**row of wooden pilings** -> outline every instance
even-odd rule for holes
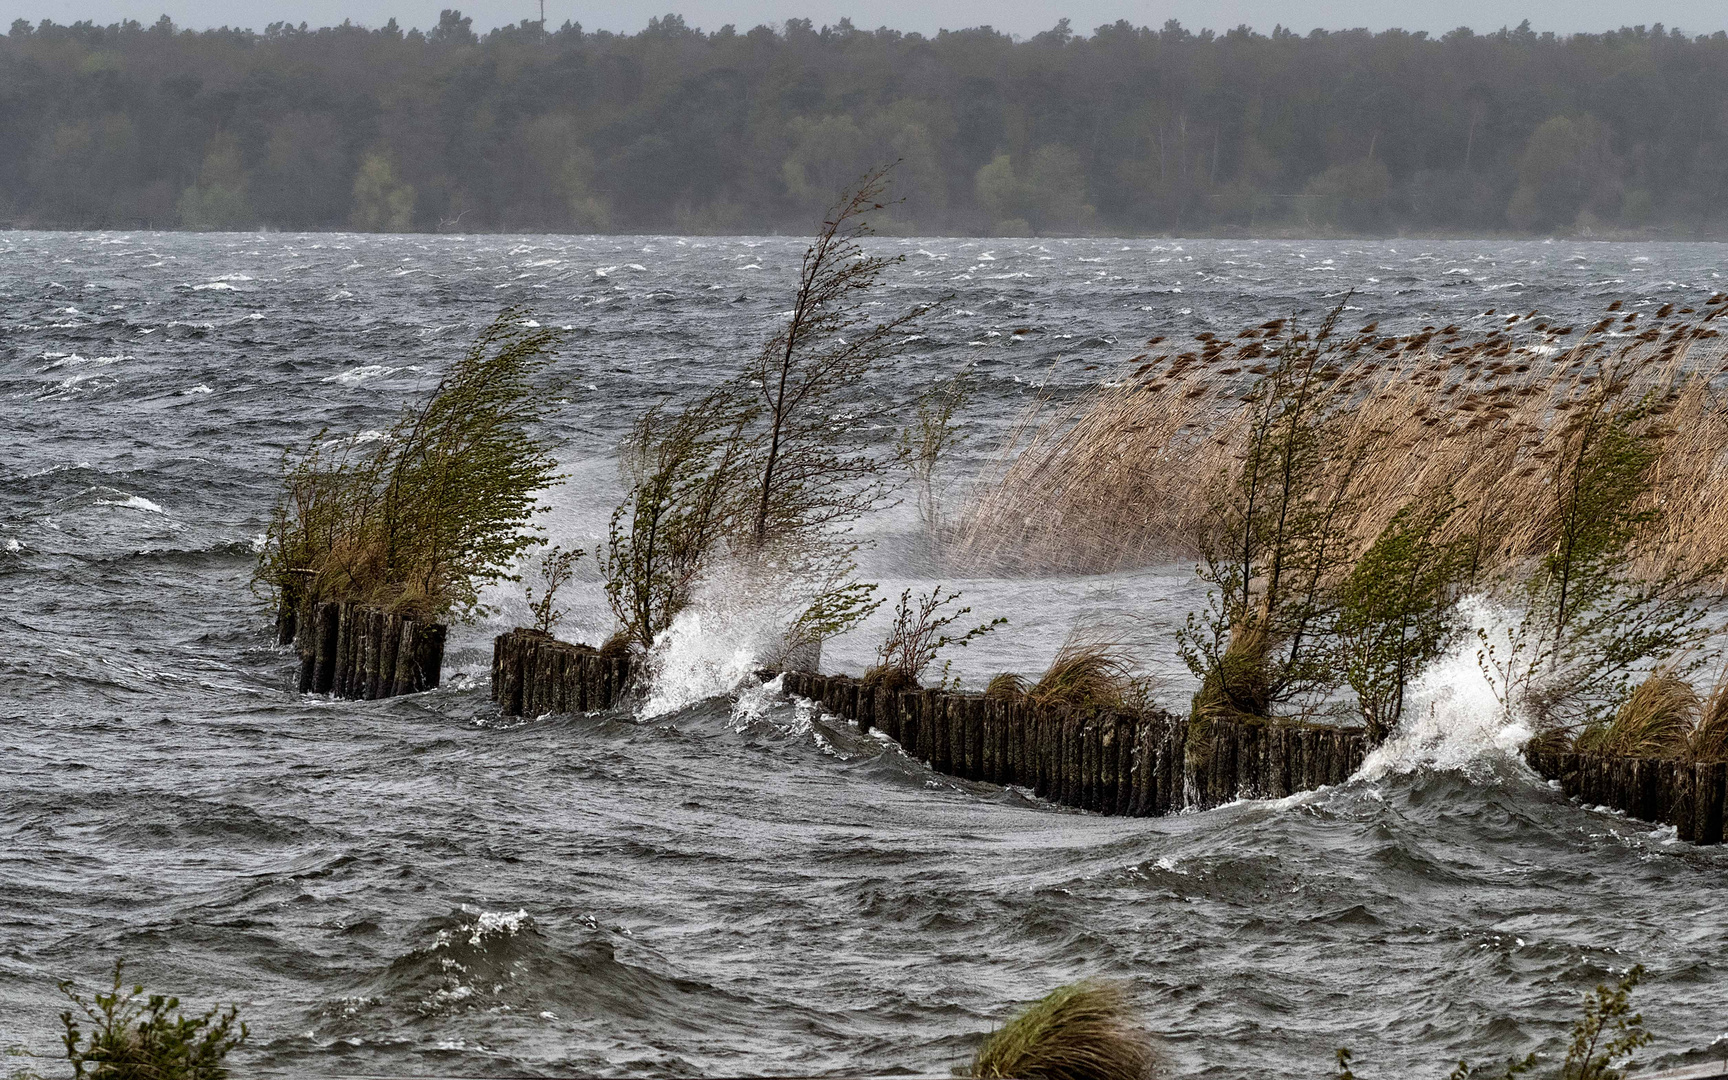
[[[935,771],[964,779],[1023,786],[1052,801],[1100,813],[1149,816],[1220,805],[1241,797],[1278,797],[1346,780],[1361,765],[1367,746],[1360,732],[1337,728],[1215,721],[1202,727],[1168,714],[1079,713],[957,692],[933,690],[891,691],[866,685],[851,677],[785,671],[781,689],[816,701],[866,731],[877,728]],[[631,656],[560,641],[534,630],[517,629],[495,637],[491,678],[492,696],[503,714],[531,716],[609,708],[629,691],[633,672]]]
[[[1534,771],[1546,778],[1558,781],[1563,793],[1588,805],[1605,806],[1642,820],[1675,826],[1679,839],[1707,845],[1724,842],[1724,820],[1728,798],[1728,762],[1696,762],[1682,759],[1627,757],[1528,750],[1525,756]]]
[[[934,771],[968,780],[1022,786],[1051,801],[1104,814],[1151,816],[1214,807],[1241,798],[1275,798],[1344,781],[1358,769],[1370,747],[1359,729],[1219,720],[1202,723],[1160,712],[1141,714],[1081,712],[954,691],[873,687],[851,677],[787,671],[781,676],[783,692],[810,699],[865,731],[878,729]],[[1646,820],[1675,826],[1680,838],[1702,844],[1722,843],[1728,807],[1728,763],[1530,751],[1525,756],[1536,773],[1559,782],[1564,794]],[[491,695],[507,716],[608,709],[629,691],[633,671],[631,658],[553,639],[534,630],[518,629],[495,638]]]
[[[516,716],[591,711],[610,707],[629,689],[633,662],[627,652],[605,653],[588,646],[559,641],[534,629],[517,629],[495,637],[490,690],[503,715]]]
[[[856,722],[862,730],[879,729],[907,753],[938,772],[970,780],[1022,786],[1051,801],[1105,814],[1156,816],[1193,808],[1210,808],[1244,797],[1278,797],[1344,781],[1360,766],[1368,747],[1362,733],[1346,729],[1215,720],[1202,724],[1163,713],[1139,714],[1076,712],[1060,707],[1037,707],[1021,699],[994,699],[975,694],[925,689],[896,691],[867,686],[855,678],[786,672],[782,684],[784,691],[820,702],[825,710]]]
[[[302,603],[284,610],[278,617],[278,639],[281,644],[295,644],[301,660],[298,687],[300,693],[327,693],[342,698],[361,700],[384,698],[432,689],[439,685],[447,630],[445,625],[396,614],[354,602]]]

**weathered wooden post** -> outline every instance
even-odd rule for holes
[[[1728,762],[1700,762],[1695,767],[1695,792],[1694,805],[1696,842],[1700,844],[1718,844],[1724,841],[1725,801],[1728,801]]]

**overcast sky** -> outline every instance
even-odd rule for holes
[[[1155,27],[1174,17],[1190,28],[1226,29],[1244,23],[1264,32],[1281,23],[1294,29],[1366,27],[1377,30],[1393,26],[1439,33],[1465,24],[1482,33],[1529,19],[1535,29],[1561,32],[1596,31],[1659,21],[1694,34],[1728,29],[1728,0],[1257,0],[869,0],[545,0],[546,17],[553,27],[571,19],[590,29],[638,31],[651,16],[677,10],[691,24],[710,31],[730,22],[741,29],[794,17],[810,18],[819,25],[849,16],[860,28],[890,27],[923,32],[987,24],[1020,35],[1035,34],[1067,16],[1079,31],[1121,19]],[[329,26],[348,18],[365,25],[381,25],[393,16],[405,28],[434,26],[440,8],[455,6],[474,18],[476,30],[539,16],[539,0],[0,0],[0,27],[18,18],[67,22],[89,19],[106,23],[129,17],[149,23],[165,12],[183,27],[237,25],[260,30],[274,20]]]

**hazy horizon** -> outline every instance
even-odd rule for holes
[[[680,14],[690,26],[713,31],[728,23],[742,28],[806,17],[820,27],[849,17],[856,26],[925,33],[985,25],[1027,37],[1068,18],[1080,34],[1120,20],[1156,27],[1173,17],[1192,30],[1223,30],[1245,24],[1264,34],[1278,24],[1305,34],[1311,29],[1394,28],[1439,34],[1465,25],[1482,34],[1529,20],[1535,31],[1569,34],[1660,23],[1694,35],[1728,29],[1728,5],[1718,0],[1532,0],[1513,7],[1497,0],[1467,0],[1419,8],[1387,0],[1137,0],[1074,0],[1065,4],[1043,0],[957,0],[939,6],[907,0],[880,0],[867,6],[843,0],[690,0],[619,0],[609,3],[545,0],[545,17],[554,28],[569,20],[589,29],[632,33],[667,12]],[[382,26],[393,18],[405,29],[433,27],[442,8],[456,7],[472,19],[477,32],[540,18],[540,0],[162,0],[77,0],[53,4],[37,0],[0,0],[0,26],[17,20],[110,23],[130,18],[149,24],[165,13],[179,26],[194,29],[228,26],[259,30],[276,21],[324,27],[348,20],[367,26]]]

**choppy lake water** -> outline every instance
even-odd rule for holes
[[[1332,790],[1163,819],[1118,821],[1062,811],[1013,792],[936,777],[889,745],[767,693],[735,702],[695,675],[659,689],[664,712],[501,721],[486,696],[490,636],[522,615],[519,597],[499,591],[500,617],[455,631],[440,691],[370,704],[301,698],[248,583],[283,451],[317,432],[379,429],[507,302],[570,331],[559,367],[570,399],[556,428],[571,478],[546,496],[555,538],[592,544],[618,494],[612,446],[636,414],[727,375],[784,308],[804,241],[772,238],[403,237],[0,233],[0,1042],[54,1048],[57,978],[96,982],[119,955],[147,982],[196,1002],[238,1001],[253,1028],[245,1074],[669,1075],[947,1072],[1019,1003],[1082,975],[1126,978],[1179,1077],[1318,1077],[1346,1044],[1364,1076],[1443,1076],[1457,1058],[1557,1050],[1583,991],[1640,961],[1650,970],[1638,1000],[1659,1039],[1647,1061],[1692,1061],[1728,1048],[1728,848],[1696,849],[1660,829],[1570,804],[1514,760],[1515,735],[1459,708],[1432,721],[1431,742]],[[1349,302],[1390,329],[1466,320],[1489,308],[1580,318],[1609,302],[1694,298],[1722,286],[1723,246],[1476,242],[992,241],[883,240],[903,255],[888,303],[956,294],[878,391],[900,397],[963,367],[977,374],[969,468],[988,460],[993,439],[1045,384],[1067,393],[1109,376],[1147,337],[1217,330]],[[1198,598],[1186,567],[1094,578],[954,581],[981,615],[1009,614],[1010,626],[957,658],[960,677],[1043,666],[1076,616],[1129,611],[1162,635]],[[926,577],[903,509],[869,522],[869,570],[891,593]],[[568,631],[593,641],[607,630],[598,586],[586,581]],[[828,648],[831,667],[861,668],[875,624]],[[728,659],[721,630],[692,643],[691,673]],[[1471,676],[1457,663],[1431,677],[1433,691]],[[1168,695],[1185,690],[1164,637]]]

